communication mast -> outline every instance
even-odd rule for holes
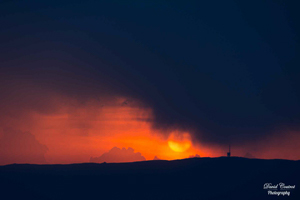
[[[231,152],[230,145],[229,143],[229,151],[227,153],[227,157],[230,157],[231,156]]]

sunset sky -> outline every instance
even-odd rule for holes
[[[232,155],[271,159],[275,158],[300,160],[300,100],[299,13],[297,7],[288,1],[180,1],[116,1],[88,1],[0,1],[0,165],[15,163],[74,163],[98,161],[119,162],[160,159],[171,160],[196,156],[207,157],[226,156],[229,143],[232,148]]]

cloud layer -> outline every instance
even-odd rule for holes
[[[270,2],[259,2],[253,3],[230,1],[219,1],[217,7],[215,3],[195,1],[182,3],[181,1],[153,3],[136,1],[131,4],[87,1],[84,6],[80,3],[66,3],[62,7],[50,2],[24,6],[22,2],[18,4],[1,3],[0,12],[3,13],[0,40],[1,63],[0,92],[4,96],[1,100],[0,107],[3,112],[0,117],[0,124],[4,125],[9,118],[26,117],[28,110],[45,114],[60,112],[60,108],[72,101],[61,102],[57,96],[63,96],[82,104],[92,100],[118,96],[135,99],[153,110],[152,124],[154,129],[158,129],[167,135],[173,129],[191,132],[194,142],[199,141],[204,143],[223,145],[230,143],[240,145],[273,135],[274,130],[283,129],[299,130],[300,115],[299,60],[299,30],[296,22],[299,14],[292,2],[277,4]],[[81,127],[88,129],[90,123],[86,122]]]
[[[114,147],[106,153],[103,154],[99,157],[92,157],[90,158],[90,162],[94,162],[101,163],[105,162],[110,163],[124,162],[128,162],[145,161],[146,160],[144,156],[142,156],[140,152],[134,152],[134,149],[133,149],[129,147],[128,149],[124,148],[121,149],[117,147]]]

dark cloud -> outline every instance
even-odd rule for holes
[[[2,137],[0,139],[0,165],[6,164],[19,163],[26,163],[43,164],[47,163],[44,156],[48,149],[45,145],[41,144],[36,140],[35,136],[28,132],[24,132],[17,130],[8,128],[4,129]]]
[[[128,149],[124,148],[121,149],[117,147],[114,147],[106,153],[103,154],[99,157],[92,157],[90,158],[90,162],[94,162],[101,163],[106,162],[110,163],[125,162],[129,162],[144,161],[146,160],[144,156],[142,156],[140,152],[134,152],[134,149],[133,149],[129,147]]]
[[[45,1],[32,4],[21,1],[14,4],[3,2],[0,6],[2,24],[0,30],[1,91],[5,92],[0,107],[4,108],[18,106],[18,112],[25,108],[47,113],[57,110],[54,102],[47,104],[53,95],[58,93],[75,99],[84,104],[88,99],[100,99],[104,96],[121,96],[137,99],[153,109],[153,127],[164,130],[179,129],[191,132],[194,140],[217,144],[237,143],[241,144],[270,135],[278,128],[299,130],[300,115],[299,60],[299,30],[298,22],[299,12],[293,2],[280,3],[259,1],[255,2],[228,1],[210,2],[195,1],[149,2],[136,1],[126,4],[119,1],[107,2],[88,1],[83,3],[78,2],[59,4]],[[23,82],[29,82],[31,86],[24,87]],[[25,93],[19,98],[19,92]],[[21,104],[25,101],[30,103]]]

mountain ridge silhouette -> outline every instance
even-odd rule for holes
[[[59,164],[33,165],[35,164],[15,164],[0,166],[0,172],[2,195],[10,196],[10,199],[125,199],[277,199],[282,197],[267,195],[268,190],[263,189],[263,184],[268,183],[277,184],[281,182],[287,185],[296,185],[295,189],[291,190],[288,199],[299,199],[300,195],[298,188],[300,184],[300,160],[295,160],[271,159],[267,160],[261,159],[252,159],[236,157],[228,157],[208,158],[203,157],[199,158],[191,158],[179,160],[154,160],[126,163],[79,163],[63,165]]]

